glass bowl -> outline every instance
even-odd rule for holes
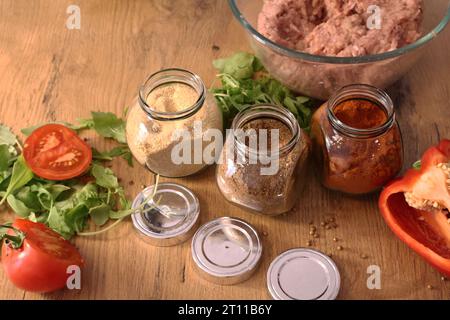
[[[294,91],[322,100],[326,100],[338,89],[346,85],[357,83],[365,83],[384,89],[402,77],[416,62],[426,46],[446,27],[450,19],[450,1],[444,0],[424,0],[424,19],[422,27],[423,36],[414,43],[395,50],[379,54],[356,57],[342,57],[320,56],[297,51],[278,44],[268,39],[257,31],[257,19],[265,0],[229,0],[229,4],[234,15],[246,31],[252,49],[268,71],[274,77]]]

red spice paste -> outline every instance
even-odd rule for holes
[[[401,136],[397,123],[395,123],[383,133],[375,136],[367,137],[353,137],[341,132],[332,126],[327,116],[328,105],[324,104],[313,116],[312,129],[312,136],[314,143],[314,152],[323,184],[328,188],[352,194],[365,194],[379,189],[398,174],[402,167],[403,156]],[[333,108],[333,114],[341,122],[354,129],[372,129],[379,128],[387,122],[388,116],[384,108],[374,102],[363,99],[353,99],[342,102]]]

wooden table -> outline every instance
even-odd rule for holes
[[[210,85],[216,75],[211,63],[214,58],[229,55],[236,51],[249,49],[243,31],[234,19],[225,0],[153,0],[80,0],[76,1],[60,0],[1,0],[0,8],[0,122],[9,125],[18,133],[21,128],[38,123],[58,120],[70,122],[79,117],[88,117],[91,110],[111,111],[120,114],[136,94],[138,87],[149,74],[161,68],[177,66],[195,71]],[[80,291],[64,291],[47,295],[27,293],[17,289],[9,283],[0,268],[0,298],[12,299],[268,299],[265,277],[269,264],[279,253],[294,247],[306,246],[310,236],[308,223],[311,219],[317,225],[329,215],[336,216],[338,228],[330,231],[321,231],[315,247],[332,255],[342,274],[341,299],[450,299],[450,281],[441,281],[441,276],[395,237],[384,223],[377,209],[377,195],[358,198],[344,197],[323,189],[313,177],[294,210],[285,216],[270,218],[253,215],[236,208],[226,202],[215,185],[214,167],[197,176],[176,181],[193,189],[201,200],[201,223],[226,215],[241,217],[255,226],[263,236],[264,252],[262,264],[255,275],[245,283],[233,286],[219,286],[201,280],[194,271],[189,242],[177,247],[159,248],[149,246],[137,237],[129,220],[108,234],[94,238],[77,238],[75,242],[87,262]],[[395,87],[398,93],[397,110],[406,148],[406,165],[415,161],[427,147],[450,134],[450,58],[450,34],[449,29],[430,46],[421,62]],[[134,197],[142,185],[152,183],[153,176],[140,167],[129,168],[123,160],[116,160],[114,165],[130,197]],[[81,8],[81,30],[68,30],[65,25],[68,15],[65,10],[74,2]],[[366,285],[368,265],[378,265],[381,269],[381,290],[369,290]],[[107,147],[103,139],[91,138],[92,144],[103,149]],[[7,213],[2,213],[1,221],[8,219]],[[367,254],[369,259],[361,259],[360,254]],[[335,250],[340,244],[345,250]],[[337,243],[333,241],[334,236],[341,240]]]

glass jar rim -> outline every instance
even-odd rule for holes
[[[393,102],[389,95],[384,91],[374,86],[366,84],[352,84],[343,87],[336,91],[327,104],[327,115],[330,122],[334,128],[342,133],[352,137],[361,138],[371,137],[381,135],[391,128],[395,121],[395,115]],[[372,128],[363,129],[350,126],[338,119],[334,112],[334,108],[342,102],[357,99],[365,99],[373,102],[385,111],[387,118],[384,123]]]
[[[277,158],[281,155],[292,150],[300,139],[302,131],[295,116],[288,109],[272,104],[257,104],[255,105],[247,106],[238,113],[233,120],[231,127],[234,142],[238,149],[247,152],[252,155],[262,155],[267,156],[267,150],[260,150],[252,148],[244,143],[237,134],[244,125],[254,120],[262,118],[272,117],[276,117],[276,120],[283,122],[292,131],[292,137],[287,143],[279,148],[279,150],[270,150],[271,156],[270,158]]]
[[[150,75],[140,87],[138,97],[139,103],[143,111],[148,114],[152,118],[160,121],[177,120],[187,118],[196,113],[204,104],[206,97],[206,88],[201,78],[196,74],[187,70],[179,68],[167,68],[156,72]],[[147,103],[146,98],[153,90],[162,85],[168,84],[171,83],[183,83],[193,88],[197,92],[199,96],[197,100],[194,104],[176,112],[170,112],[158,111]]]

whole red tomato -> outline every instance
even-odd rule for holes
[[[17,236],[18,231],[25,237],[21,246],[17,248],[9,241],[4,241],[1,249],[2,257],[2,263],[6,274],[12,283],[23,290],[42,293],[55,291],[64,288],[67,280],[70,275],[67,272],[68,267],[72,265],[82,267],[84,262],[81,256],[75,247],[69,242],[43,224],[21,219],[17,219],[12,226],[16,230],[12,229],[7,233],[11,236]]]

